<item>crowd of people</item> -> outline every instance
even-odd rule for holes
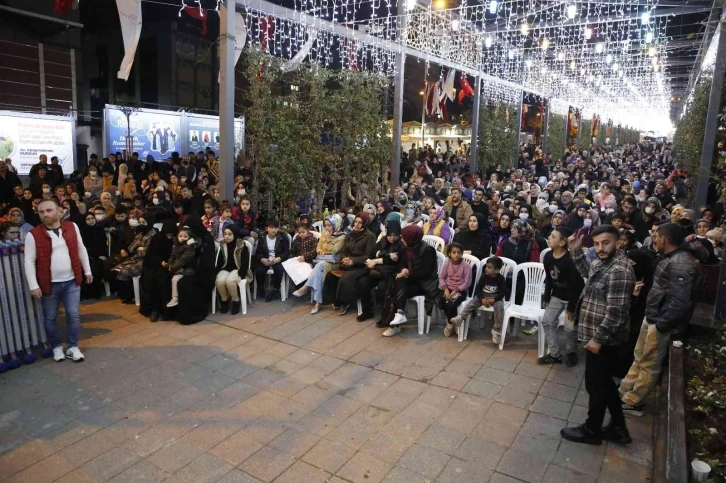
[[[309,277],[292,292],[299,298],[311,292],[312,315],[330,305],[342,316],[359,303],[358,322],[380,316],[376,324],[387,338],[398,335],[407,321],[405,310],[408,299],[423,296],[426,315],[443,314],[445,336],[457,334],[464,320],[483,306],[493,315],[492,342],[500,345],[506,300],[521,304],[525,290],[524,280],[501,276],[504,263],[542,262],[545,271],[543,328],[548,351],[538,363],[578,365],[578,339],[586,344],[586,386],[590,396],[590,414],[584,426],[563,429],[563,437],[597,445],[603,438],[628,443],[623,413],[642,414],[644,401],[656,382],[669,339],[684,332],[709,275],[722,257],[725,223],[722,199],[710,206],[687,207],[686,173],[676,168],[669,144],[645,143],[568,152],[558,158],[537,151],[521,159],[518,168],[493,167],[483,173],[470,173],[462,155],[412,148],[402,163],[403,184],[381,194],[354,179],[346,192],[325,196],[323,219],[303,209],[295,223],[295,233],[284,233],[279,220],[265,219],[253,209],[251,171],[237,167],[233,201],[220,201],[217,187],[218,161],[212,151],[175,155],[164,162],[112,155],[100,161],[93,155],[84,174],[67,180],[57,161],[41,156],[25,189],[8,161],[0,162],[0,235],[3,240],[37,240],[54,231],[42,252],[53,251],[74,223],[87,258],[71,256],[61,281],[55,273],[42,275],[47,286],[31,286],[43,300],[55,290],[55,282],[77,281],[82,297],[101,298],[106,284],[125,303],[134,303],[133,278],[139,277],[141,313],[154,321],[198,322],[208,316],[211,290],[216,287],[221,312],[240,313],[239,282],[245,277],[270,302],[280,295],[285,275],[284,262],[293,258],[312,267]],[[463,259],[468,255],[486,263],[475,285],[474,267]],[[69,331],[69,357],[79,361],[76,337]],[[561,315],[565,313],[565,345],[561,349],[557,331]],[[606,407],[614,417],[606,431],[601,427]],[[73,236],[61,242],[73,252],[78,244]],[[619,388],[613,383],[612,374],[623,378]],[[50,342],[60,346],[57,328]],[[525,332],[537,332],[536,324]]]

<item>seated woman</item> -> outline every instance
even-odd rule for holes
[[[566,214],[563,210],[557,209],[552,215],[551,222],[540,230],[541,236],[545,238],[546,240],[549,236],[556,227],[562,226],[565,220]]]
[[[323,257],[330,258],[337,255],[342,248],[345,236],[341,230],[343,226],[343,219],[339,214],[335,214],[323,221],[323,230],[317,245],[316,252],[318,257]],[[330,259],[328,260],[321,260],[317,262],[312,272],[305,285],[293,293],[294,296],[301,297],[307,294],[309,290],[313,290],[314,307],[311,311],[311,315],[319,312],[320,306],[323,302],[323,285],[326,275],[333,269],[338,269],[337,261]]]
[[[90,212],[86,214],[84,224],[79,227],[82,239],[87,251],[93,277],[93,283],[89,285],[84,283],[81,287],[81,294],[83,298],[93,298],[100,299],[103,295],[103,261],[107,259],[108,255],[108,243],[105,229],[99,225],[94,213]]]
[[[157,233],[153,228],[149,226],[143,218],[139,219],[129,217],[129,225],[136,231],[133,240],[126,248],[121,250],[121,261],[110,270],[115,275],[115,279],[119,282],[118,287],[118,294],[124,304],[129,304],[134,303],[134,295],[133,286],[131,283],[132,278],[141,274],[144,258],[148,247],[153,236]]]
[[[20,208],[14,207],[9,210],[8,215],[8,220],[14,223],[20,227],[20,240],[24,242],[26,234],[34,227],[25,221],[25,217],[22,210]]]
[[[250,260],[249,249],[241,236],[241,231],[238,226],[232,224],[223,229],[223,239],[220,245],[220,251],[217,262],[217,275],[215,281],[216,288],[221,300],[220,312],[225,314],[229,310],[231,301],[231,315],[237,315],[240,310],[240,296],[238,285],[242,278],[247,276]]]
[[[196,323],[206,318],[210,309],[210,297],[216,276],[215,264],[216,252],[214,241],[212,236],[204,227],[198,215],[191,214],[186,218],[185,223],[197,241],[195,245],[195,256],[193,264],[193,274],[185,276],[178,282],[178,304],[176,312],[176,320],[185,325]]]
[[[406,206],[403,219],[401,222],[401,227],[405,227],[409,225],[416,225],[420,223],[423,223],[423,219],[421,215],[421,203],[419,202],[410,201]]]
[[[429,212],[429,221],[423,224],[423,234],[437,236],[443,239],[446,244],[450,241],[451,229],[448,224],[448,218],[445,210],[441,207],[434,207]]]
[[[176,222],[167,218],[162,225],[161,231],[153,236],[146,251],[147,252],[142,265],[142,274],[140,282],[141,298],[139,313],[150,318],[151,322],[156,322],[167,312],[166,302],[170,297],[170,286],[171,274],[162,264],[169,259],[177,230]]]
[[[426,299],[426,311],[429,315],[433,307],[433,302],[439,296],[437,256],[435,249],[422,241],[423,237],[423,230],[414,224],[405,228],[401,231],[404,248],[404,256],[400,258],[394,285],[393,294],[386,299],[383,315],[377,326],[389,326],[383,334],[387,338],[401,333],[400,325],[406,323],[404,311],[407,300],[412,297],[424,295]]]
[[[386,217],[389,213],[385,213],[385,216],[382,215],[378,216],[376,212],[376,207],[371,204],[367,204],[363,207],[363,211],[367,212],[369,216],[370,221],[367,228],[374,236],[377,239],[380,234],[385,223]]]
[[[509,238],[501,243],[496,252],[496,256],[508,258],[514,261],[517,265],[528,262],[539,262],[539,245],[534,239],[535,230],[529,223],[518,219],[512,223],[511,234]],[[521,304],[523,300],[525,288],[524,277],[518,277],[515,300],[515,304]],[[511,276],[507,277],[507,288],[511,291]]]
[[[491,236],[488,230],[489,224],[484,215],[480,213],[475,213],[470,216],[468,223],[468,230],[463,230],[455,235],[453,241],[461,245],[464,253],[469,253],[481,261],[491,255]]]
[[[492,237],[493,245],[499,248],[500,244],[511,236],[511,224],[514,218],[514,216],[511,211],[504,209],[498,217],[498,221],[496,225],[491,225],[490,230]]]
[[[393,277],[397,271],[397,267],[402,256],[403,245],[400,239],[401,228],[399,219],[389,219],[386,223],[386,236],[378,241],[370,257],[366,262],[368,273],[359,279],[359,290],[362,312],[357,318],[360,323],[374,317],[374,304],[371,298],[371,290],[375,289],[375,299],[382,305],[393,282]]]
[[[375,237],[367,228],[370,222],[369,212],[362,211],[354,218],[352,231],[346,237],[339,255],[339,273],[340,277],[335,294],[335,305],[340,306],[339,316],[345,315],[350,305],[356,302],[359,296],[358,286],[358,278],[365,274],[367,269],[365,264],[373,250],[375,243]]]

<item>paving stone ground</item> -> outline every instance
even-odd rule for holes
[[[646,482],[651,475],[653,414],[627,420],[634,443],[625,448],[607,444],[597,447],[573,444],[559,438],[560,428],[585,421],[587,400],[583,381],[584,367],[537,367],[536,337],[521,336],[503,351],[496,350],[475,322],[466,342],[443,337],[440,325],[421,337],[410,323],[399,337],[383,338],[373,323],[356,323],[355,313],[341,317],[327,309],[313,316],[301,300],[267,303],[259,300],[250,306],[248,316],[212,315],[200,324],[185,327],[172,322],[149,323],[135,308],[113,299],[82,306],[84,363],[41,361],[0,376],[0,481],[32,483],[58,482],[215,482],[232,483],[273,482],[397,482]]]

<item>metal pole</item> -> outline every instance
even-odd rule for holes
[[[695,201],[697,207],[706,204],[708,187],[712,171],[716,133],[718,126],[718,117],[723,89],[724,77],[724,71],[726,67],[726,33],[721,22],[717,31],[718,41],[707,115],[705,125],[704,140],[703,138],[701,161],[698,174],[698,180]],[[726,17],[722,16],[722,20]]]
[[[472,174],[476,172],[478,168],[478,129],[480,112],[481,94],[482,80],[481,76],[477,76],[475,80],[475,92],[471,126],[472,130],[471,137],[470,160],[470,171]]]
[[[391,180],[389,188],[391,191],[400,184],[400,174],[402,143],[402,123],[405,69],[406,57],[405,50],[401,49],[396,54],[396,73],[394,77],[393,135],[392,154],[389,167]],[[397,9],[397,13],[399,17],[405,15],[406,11],[406,2],[398,2]],[[404,38],[407,35],[404,28]],[[383,183],[385,186],[385,179]]]
[[[220,82],[219,95],[219,115],[220,137],[219,170],[218,186],[221,200],[231,200],[233,196],[233,186],[235,157],[234,144],[234,118],[235,94],[235,0],[227,0],[220,6],[220,67],[219,78]]]
[[[38,48],[39,75],[41,109],[42,114],[46,114],[46,81],[45,77],[44,54],[44,47],[42,43],[38,43]]]
[[[548,128],[550,112],[550,105],[549,100],[545,99],[544,101],[545,105],[545,109],[543,125],[542,132],[542,153],[546,155],[548,146]]]
[[[517,105],[516,116],[516,120],[515,127],[516,125],[515,143],[513,163],[513,167],[516,169],[519,168],[519,149],[521,129],[521,120],[523,104],[523,99],[524,91],[520,89],[519,94],[519,100]]]
[[[426,112],[427,98],[426,93],[427,75],[429,66],[429,62],[427,60],[425,64],[424,79],[424,95],[422,98],[422,104],[421,127],[421,148],[419,149],[424,149],[425,145],[425,131],[424,127],[426,120]]]

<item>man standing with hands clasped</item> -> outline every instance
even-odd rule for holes
[[[600,446],[603,439],[622,444],[629,444],[632,440],[627,430],[618,390],[612,378],[613,371],[617,369],[619,352],[623,348],[627,349],[630,301],[636,282],[634,272],[627,257],[615,248],[620,233],[612,225],[601,225],[590,232],[597,259],[589,263],[582,250],[582,239],[573,234],[568,239],[568,247],[578,271],[587,280],[578,304],[578,331],[581,338],[588,341],[585,346],[586,353],[585,385],[589,396],[589,408],[587,421],[580,426],[561,429],[561,436],[570,441]],[[611,413],[611,421],[607,428],[602,428],[606,408]]]
[[[80,329],[80,288],[84,278],[89,285],[93,280],[88,255],[78,228],[74,223],[60,220],[59,206],[55,197],[40,202],[37,209],[42,223],[28,233],[25,240],[25,271],[32,296],[41,300],[43,311],[45,329],[50,343],[53,348],[54,359],[57,363],[68,357],[75,362],[84,361],[84,356],[77,346]],[[57,312],[60,301],[64,305],[66,316],[68,349],[64,353],[57,323]]]

